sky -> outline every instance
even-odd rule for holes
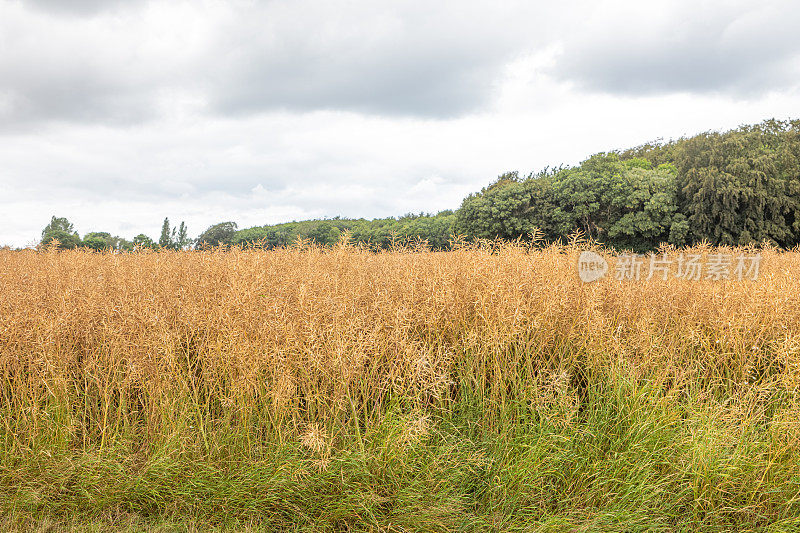
[[[595,153],[773,119],[800,118],[800,13],[793,0],[724,1],[566,0],[559,2],[505,1],[249,0],[0,0],[0,245],[34,245],[52,215],[67,217],[79,232],[104,231],[130,238],[142,232],[157,239],[164,217],[186,222],[193,237],[218,221],[236,221],[241,228],[287,221],[337,216],[374,218],[458,208],[465,195],[480,190],[501,173],[515,169],[524,174],[550,166],[575,165]]]

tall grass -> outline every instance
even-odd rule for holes
[[[224,527],[273,530],[499,531],[514,530],[800,530],[800,254],[765,250],[757,281],[603,280],[587,285],[578,280],[576,264],[581,245],[529,249],[514,245],[465,246],[448,253],[403,249],[377,253],[344,244],[329,250],[303,246],[272,251],[249,250],[108,254],[79,251],[0,251],[0,519],[5,528],[35,528],[47,524],[65,528]]]

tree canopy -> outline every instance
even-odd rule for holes
[[[54,216],[41,233],[43,246],[57,240],[60,248],[88,247],[95,250],[168,249],[228,245],[272,248],[290,245],[300,239],[331,247],[345,236],[349,241],[383,249],[400,240],[422,240],[435,249],[448,249],[454,236],[465,239],[564,239],[577,232],[615,248],[642,251],[653,250],[663,242],[679,246],[703,241],[716,245],[741,245],[767,242],[786,248],[800,245],[800,120],[770,120],[724,132],[708,132],[667,142],[657,141],[628,149],[595,154],[575,167],[550,168],[522,177],[517,170],[503,173],[483,189],[464,198],[459,208],[434,214],[410,213],[396,218],[308,220],[240,229],[232,220],[212,225],[193,241],[184,222],[173,228],[165,217],[158,243],[141,233],[130,242],[106,232],[90,232],[82,240],[68,219]]]

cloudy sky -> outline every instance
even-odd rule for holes
[[[456,208],[465,195],[479,189],[505,170],[532,171],[549,165],[576,164],[593,153],[774,118],[800,118],[800,14],[795,0],[711,1],[514,1],[214,0],[0,0],[0,244],[23,246],[35,242],[51,215],[67,216],[80,232],[105,231],[130,237],[142,232],[157,238],[163,218],[186,221],[193,236],[215,222],[233,220],[243,227],[326,216],[379,217]]]

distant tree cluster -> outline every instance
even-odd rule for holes
[[[223,222],[210,227],[201,234],[195,241],[195,245],[198,249],[201,248],[214,247],[231,244],[236,233],[238,227],[235,222]]]
[[[464,239],[531,239],[558,240],[578,232],[614,248],[644,251],[655,249],[663,242],[679,246],[705,241],[715,245],[741,245],[767,242],[786,248],[800,245],[800,120],[784,121],[770,120],[725,132],[709,132],[664,143],[651,143],[626,150],[596,154],[575,167],[549,169],[523,177],[517,172],[506,172],[478,193],[468,195],[456,211],[445,210],[437,214],[408,214],[397,218],[312,220],[239,229],[235,221],[214,224],[192,240],[184,223],[172,228],[165,217],[157,243],[142,233],[129,241],[105,232],[91,232],[81,239],[67,219],[54,217],[42,233],[43,246],[57,240],[61,248],[85,247],[97,250],[170,249],[175,250],[236,245],[256,245],[267,248],[286,246],[303,239],[325,246],[335,245],[346,233],[350,242],[366,244],[375,248],[387,248],[401,240],[422,240],[435,249],[448,249],[455,234]]]
[[[393,243],[403,240],[425,240],[431,248],[446,249],[452,237],[455,218],[454,211],[446,210],[435,215],[427,214],[408,214],[398,218],[372,219],[344,219],[338,218],[287,223],[275,225],[250,228],[238,231],[233,235],[229,243],[236,245],[258,245],[269,248],[289,245],[301,239],[328,246],[336,244],[346,232],[350,243],[362,243],[375,248],[389,248]]]
[[[562,238],[577,230],[612,247],[645,250],[655,249],[661,242],[682,245],[705,241],[715,245],[741,245],[766,242],[789,248],[800,243],[800,122],[770,120],[754,126],[746,126],[723,133],[706,133],[665,143],[652,143],[624,151],[596,154],[577,167],[541,173],[522,179],[515,173],[504,174],[493,184],[466,198],[456,213],[455,231],[473,238],[527,238],[535,229],[551,240]]]
[[[67,218],[53,216],[49,224],[42,230],[41,245],[46,247],[56,245],[62,249],[69,249],[79,247],[84,247],[96,250],[110,249],[117,250],[133,250],[133,243],[125,239],[106,232],[89,232],[82,239]]]
[[[165,218],[162,225],[161,234],[157,245],[162,249],[167,249],[180,250],[185,249],[193,243],[193,240],[189,238],[186,224],[182,221],[179,227],[170,227],[169,219]],[[147,238],[143,234],[139,236]]]
[[[526,239],[535,232],[546,240],[556,240],[580,230],[585,236],[616,247],[640,249],[653,249],[662,241],[680,245],[686,242],[688,226],[685,216],[679,212],[675,166],[667,163],[654,167],[647,159],[637,158],[622,160],[617,153],[595,155],[575,168],[562,169],[553,173],[541,173],[520,180],[516,173],[503,175],[492,185],[466,198],[456,214],[455,231],[474,238]]]
[[[118,236],[113,236],[107,232],[89,232],[82,239],[67,218],[52,216],[50,223],[43,229],[40,246],[47,247],[56,245],[60,249],[68,249],[82,247],[100,251],[104,250],[131,251],[138,249],[173,249],[177,250],[186,248],[194,242],[188,235],[188,229],[183,221],[178,228],[170,228],[169,219],[165,218],[162,227],[162,233],[158,243],[154,242],[151,238],[143,234],[139,234],[131,241]]]

